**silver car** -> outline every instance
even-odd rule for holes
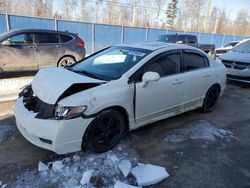
[[[0,73],[13,72],[28,71],[32,71],[37,70],[42,67],[58,66],[62,66],[69,65],[82,59],[85,57],[85,49],[84,42],[77,34],[73,33],[57,31],[49,30],[28,29],[24,30],[15,30],[0,34]]]

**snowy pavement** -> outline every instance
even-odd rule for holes
[[[224,139],[228,141],[230,141],[233,137],[233,133],[229,130],[218,128],[214,125],[207,121],[203,120],[198,120],[187,123],[184,127],[180,129],[176,129],[167,133],[165,139],[163,139],[167,142],[170,142],[174,143],[183,142],[189,140],[200,140],[205,142],[208,144],[220,139]]]
[[[38,170],[34,170],[26,172],[17,178],[17,180],[8,184],[8,186],[17,188],[30,187],[45,187],[49,186],[64,187],[66,188],[71,187],[110,187],[123,188],[153,185],[158,183],[169,177],[169,175],[164,167],[156,166],[155,165],[138,163],[138,159],[134,156],[129,155],[126,151],[128,146],[119,144],[115,149],[102,154],[95,154],[87,152],[81,152],[72,156],[66,157],[60,160],[44,163],[40,161],[38,165]]]
[[[0,102],[7,101],[15,100],[20,92],[21,91],[20,89],[31,82],[33,78],[34,77],[28,76],[30,77],[26,77],[12,78],[0,79]]]

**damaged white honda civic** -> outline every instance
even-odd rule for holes
[[[147,124],[197,108],[201,108],[205,112],[210,112],[214,110],[219,98],[224,90],[226,82],[226,69],[223,64],[215,61],[202,51],[194,47],[184,45],[150,42],[131,45],[115,46],[104,49],[71,66],[63,68],[47,68],[39,71],[30,85],[21,92],[16,102],[15,113],[17,127],[26,139],[37,146],[62,154],[78,151],[83,148],[87,148],[95,152],[104,152],[114,147],[127,132]]]

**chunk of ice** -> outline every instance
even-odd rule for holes
[[[88,184],[91,178],[94,171],[95,170],[89,170],[83,173],[81,181],[80,180],[81,185],[85,185]]]
[[[126,177],[127,177],[131,169],[131,162],[128,160],[122,160],[119,164],[118,166],[121,171],[126,179]]]
[[[114,186],[114,188],[142,188],[140,187],[134,186],[123,183],[124,182],[117,181]]]
[[[80,161],[80,156],[78,155],[74,155],[73,158],[74,163],[75,162]]]
[[[64,167],[64,165],[62,161],[56,161],[54,162],[53,162],[52,166],[53,170],[57,171],[61,171]]]
[[[109,160],[113,161],[111,162],[115,162],[119,161],[119,160],[115,154],[108,154],[108,156],[107,156]]]
[[[39,172],[46,171],[49,169],[47,165],[40,161],[39,160],[38,166],[38,170]]]
[[[164,167],[157,166],[149,164],[142,164],[138,166],[137,166],[131,170],[131,172],[135,177],[139,186],[147,186],[152,185],[158,183],[168,177],[169,177],[169,175],[165,169]]]

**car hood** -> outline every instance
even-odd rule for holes
[[[231,50],[233,48],[231,47],[224,47],[220,48],[216,48],[216,50]]]
[[[101,84],[107,82],[105,81],[96,79],[75,73],[64,68],[44,68],[39,71],[34,78],[32,82],[32,88],[35,95],[40,99],[45,102],[49,104],[55,104],[59,100],[66,97],[78,92],[95,87]]]
[[[224,60],[233,61],[241,62],[250,63],[250,53],[243,53],[232,51],[230,51],[226,53],[221,56],[220,55],[220,59]]]

